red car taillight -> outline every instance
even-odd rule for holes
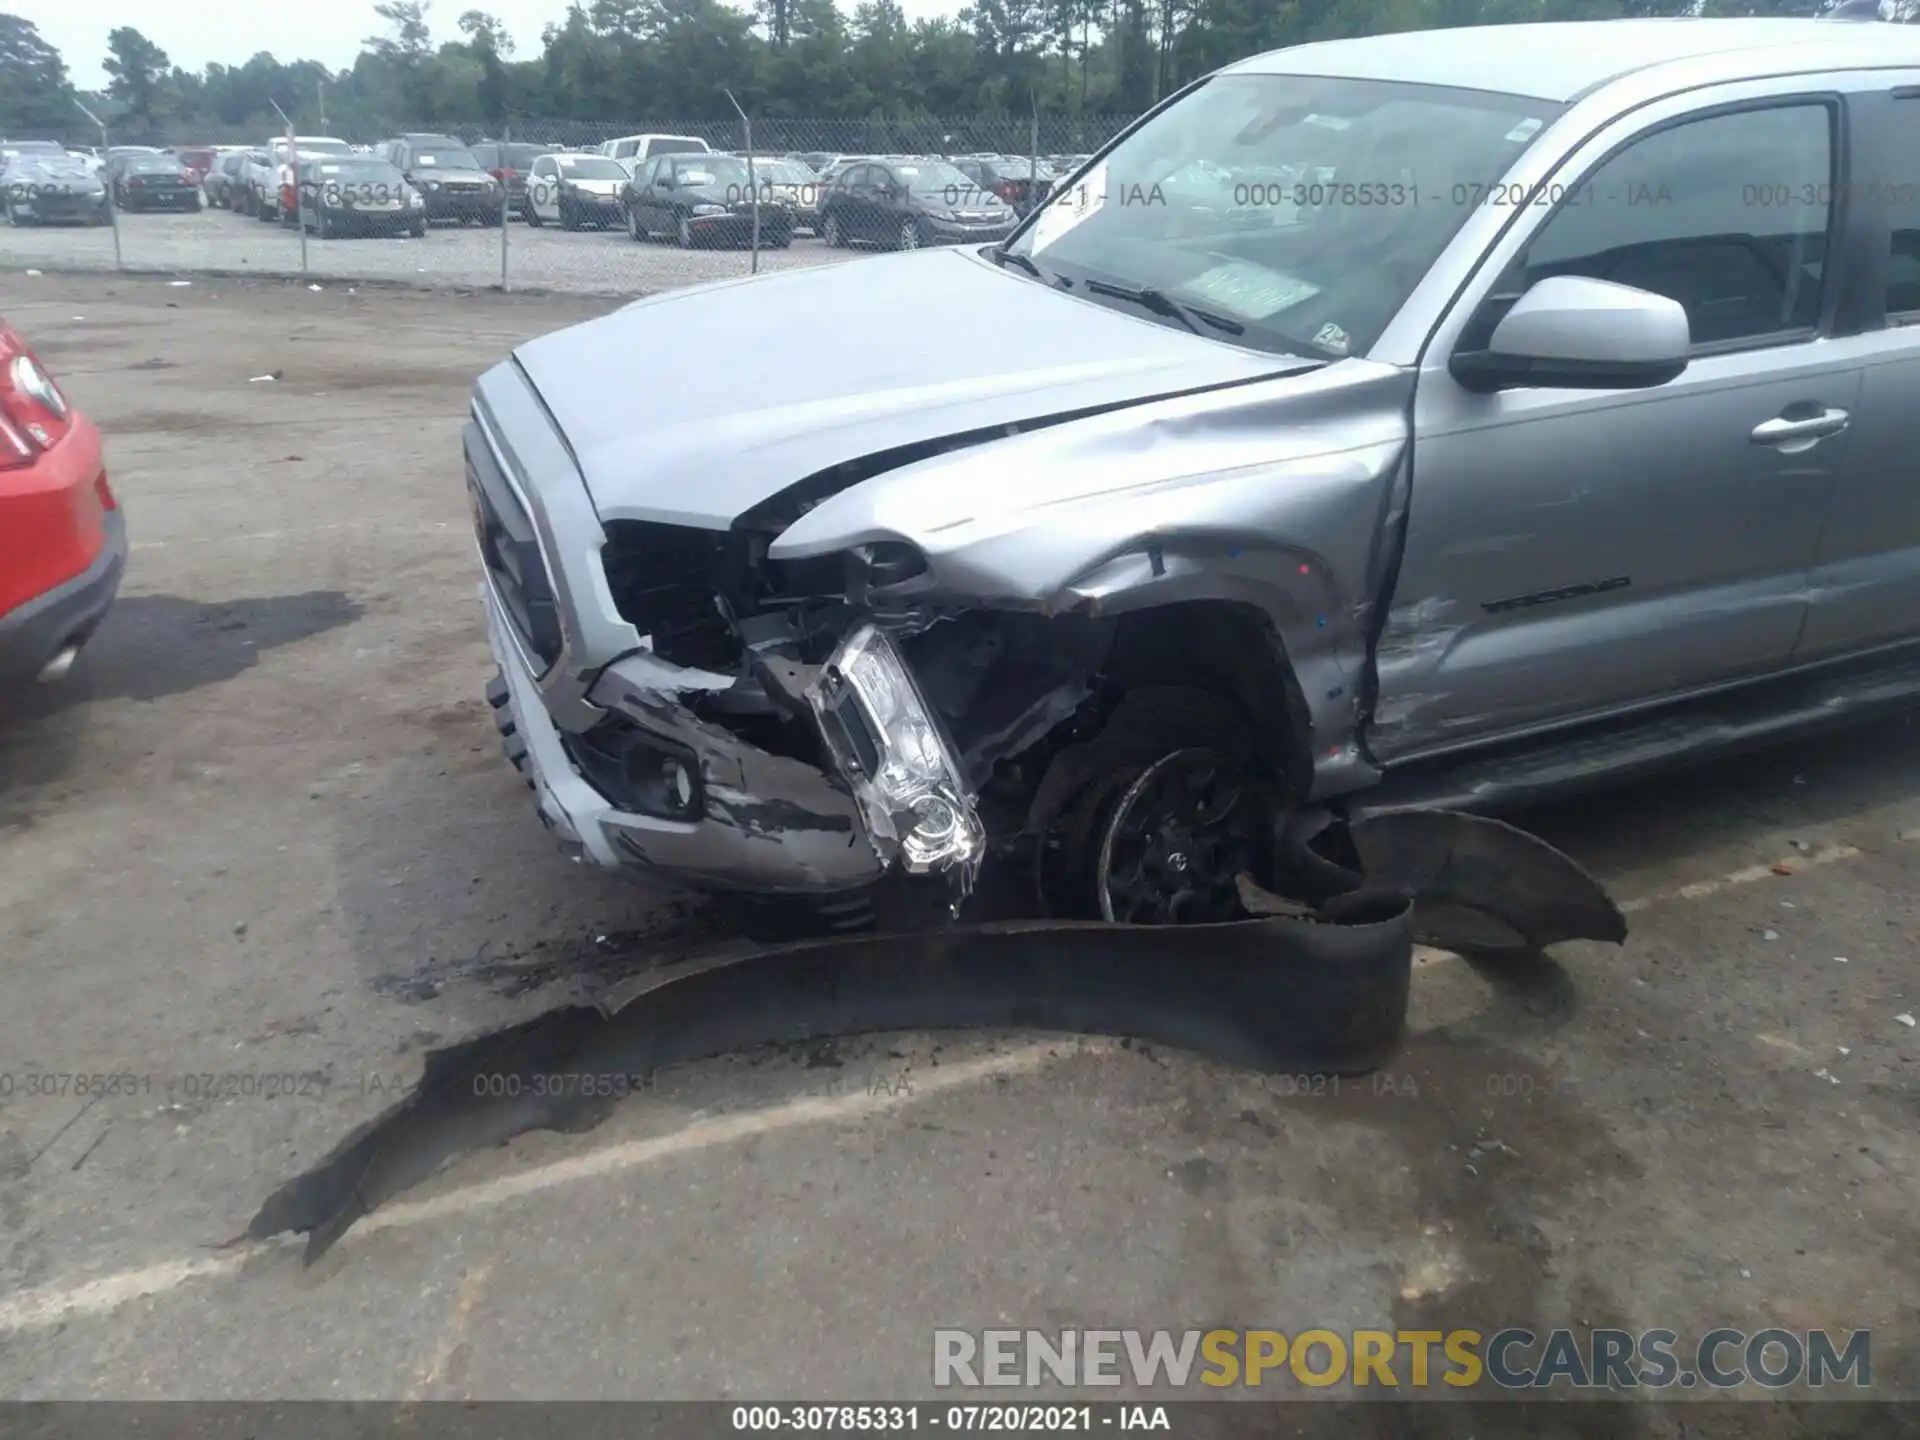
[[[0,324],[0,469],[22,468],[33,463],[39,454],[57,444],[72,426],[72,409],[55,383],[12,329]]]

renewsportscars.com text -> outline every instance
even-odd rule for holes
[[[1687,1388],[1731,1389],[1748,1383],[1775,1390],[1790,1386],[1867,1388],[1872,1383],[1870,1331],[1719,1328],[1689,1340],[1672,1330],[1554,1329],[1545,1333],[1512,1326],[1497,1330],[1411,1330],[1197,1331],[945,1329],[934,1332],[933,1375],[935,1387],[1133,1386],[1137,1388],[1340,1386],[1398,1389],[1493,1387],[1505,1390]]]

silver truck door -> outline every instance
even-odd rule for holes
[[[1877,93],[1854,96],[1851,204],[1863,231],[1860,295],[1863,305],[1863,381],[1860,405],[1830,516],[1822,534],[1810,581],[1810,609],[1794,659],[1813,661],[1912,639],[1920,630],[1920,404],[1920,215],[1920,72],[1883,72],[1875,77]]]
[[[1647,105],[1589,135],[1513,218],[1438,325],[1421,359],[1406,547],[1378,653],[1378,691],[1369,744],[1380,759],[1404,758],[1615,710],[1766,672],[1787,662],[1806,612],[1806,581],[1861,391],[1858,347],[1825,339],[1835,287],[1830,249],[1844,107],[1829,77],[1798,77],[1785,95],[1776,80],[1714,87]],[[1454,350],[1482,344],[1501,303],[1547,275],[1572,272],[1664,293],[1687,307],[1695,344],[1688,370],[1660,388],[1622,391],[1525,388],[1478,395],[1457,384],[1446,367]]]

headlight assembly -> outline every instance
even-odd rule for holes
[[[709,215],[719,215],[728,213],[727,206],[711,203],[699,203],[691,206],[691,213],[696,216]]]
[[[885,633],[865,623],[842,643],[807,696],[828,744],[849,776],[875,843],[887,860],[896,852],[910,874],[957,869],[968,886],[983,854],[986,837],[969,788],[938,721],[923,699],[913,677]]]

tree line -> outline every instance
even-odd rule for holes
[[[1315,40],[1440,26],[1689,14],[1815,14],[1821,0],[974,0],[952,17],[908,21],[896,0],[861,0],[848,12],[829,0],[750,0],[751,9],[717,0],[596,0],[573,4],[543,34],[538,55],[519,55],[498,19],[481,10],[464,10],[446,33],[426,0],[384,0],[372,7],[373,32],[347,70],[261,52],[241,62],[189,70],[173,63],[159,42],[129,25],[108,35],[104,93],[77,92],[64,57],[23,17],[0,13],[0,134],[85,140],[95,133],[74,102],[87,103],[126,142],[250,140],[281,128],[276,104],[305,129],[367,141],[403,128],[497,127],[513,122],[723,121],[735,117],[728,92],[757,119],[865,120],[978,115],[1132,115],[1201,74],[1252,53]],[[1886,0],[1905,9],[1907,19],[1920,0]]]

